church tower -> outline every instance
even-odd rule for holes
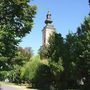
[[[46,24],[42,31],[42,44],[43,46],[48,44],[48,41],[50,36],[54,31],[55,33],[55,29],[53,25],[52,24],[53,21],[51,19],[51,14],[49,10],[46,16],[45,24]]]

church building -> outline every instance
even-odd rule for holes
[[[49,44],[48,43],[49,38],[52,33],[55,32],[55,29],[53,25],[52,24],[53,21],[51,19],[51,14],[49,10],[46,16],[45,24],[46,24],[42,31],[42,46]]]

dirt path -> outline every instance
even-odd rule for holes
[[[0,84],[0,90],[38,90],[36,89],[28,89],[24,86],[20,86],[11,84],[1,83]]]

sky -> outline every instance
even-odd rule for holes
[[[32,5],[36,5],[37,7],[37,14],[35,16],[34,21],[34,25],[30,34],[28,34],[23,38],[21,44],[20,42],[20,46],[24,48],[27,47],[31,47],[33,51],[34,54],[37,54],[38,53],[38,49],[39,49],[41,45],[42,47],[42,30],[45,25],[44,21],[45,22],[47,12],[50,11],[52,15],[52,19],[54,27],[56,28],[56,32],[59,33],[61,33],[64,38],[69,32],[76,32],[78,26],[80,26],[80,25],[83,21],[86,15],[87,16],[88,16],[89,10],[88,0],[31,0],[30,4]]]

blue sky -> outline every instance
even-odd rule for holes
[[[53,24],[56,29],[57,32],[62,34],[63,38],[64,37],[68,34],[69,31],[76,32],[77,27],[80,26],[80,25],[83,21],[86,15],[87,16],[89,12],[88,0],[45,0],[47,1],[43,0],[32,0],[31,3],[32,4],[38,5],[37,6],[37,12],[36,16],[34,20],[34,25],[30,34],[27,34],[26,37],[23,38],[21,43],[20,44],[21,47],[32,47],[33,50],[35,54],[39,51],[38,50],[42,44],[42,30],[45,25],[44,20],[45,22],[47,12],[50,11],[52,15]]]

